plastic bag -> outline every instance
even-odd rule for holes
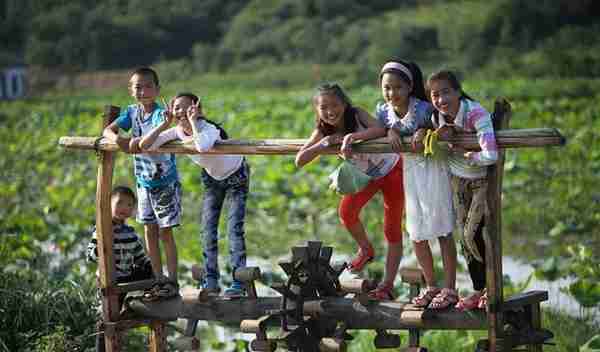
[[[350,162],[344,160],[341,165],[328,176],[331,181],[329,188],[336,191],[336,193],[344,195],[349,194],[356,193],[363,189],[371,181],[371,177],[363,172]]]

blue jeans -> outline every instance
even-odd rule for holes
[[[233,271],[246,266],[246,251],[244,225],[246,209],[246,202],[249,189],[249,183],[250,169],[245,159],[239,169],[224,180],[216,180],[203,170],[201,176],[205,189],[203,203],[202,220],[203,242],[203,253],[205,265],[205,287],[218,287],[219,280],[218,253],[218,229],[220,216],[225,199],[229,202],[229,206],[227,218],[227,227],[229,242],[230,263]]]

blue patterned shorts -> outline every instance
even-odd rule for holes
[[[148,188],[138,185],[137,188],[138,203],[137,216],[137,222],[144,224],[158,224],[160,228],[166,228],[180,225],[182,212],[181,203],[181,184],[178,181],[161,187]]]

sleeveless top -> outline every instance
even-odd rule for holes
[[[353,153],[351,158],[347,160],[350,162],[366,174],[376,179],[386,176],[396,164],[400,158],[399,154],[393,153]],[[357,132],[367,129],[363,124],[358,115],[356,115],[357,125]]]

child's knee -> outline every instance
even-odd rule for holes
[[[346,228],[351,227],[355,225],[359,222],[359,211],[356,211],[356,209],[352,207],[348,206],[341,205],[338,210],[339,219]]]
[[[402,234],[400,230],[396,231],[385,230],[384,233],[387,243],[388,241],[388,246],[396,248],[398,247],[402,248],[403,245],[402,240]]]

